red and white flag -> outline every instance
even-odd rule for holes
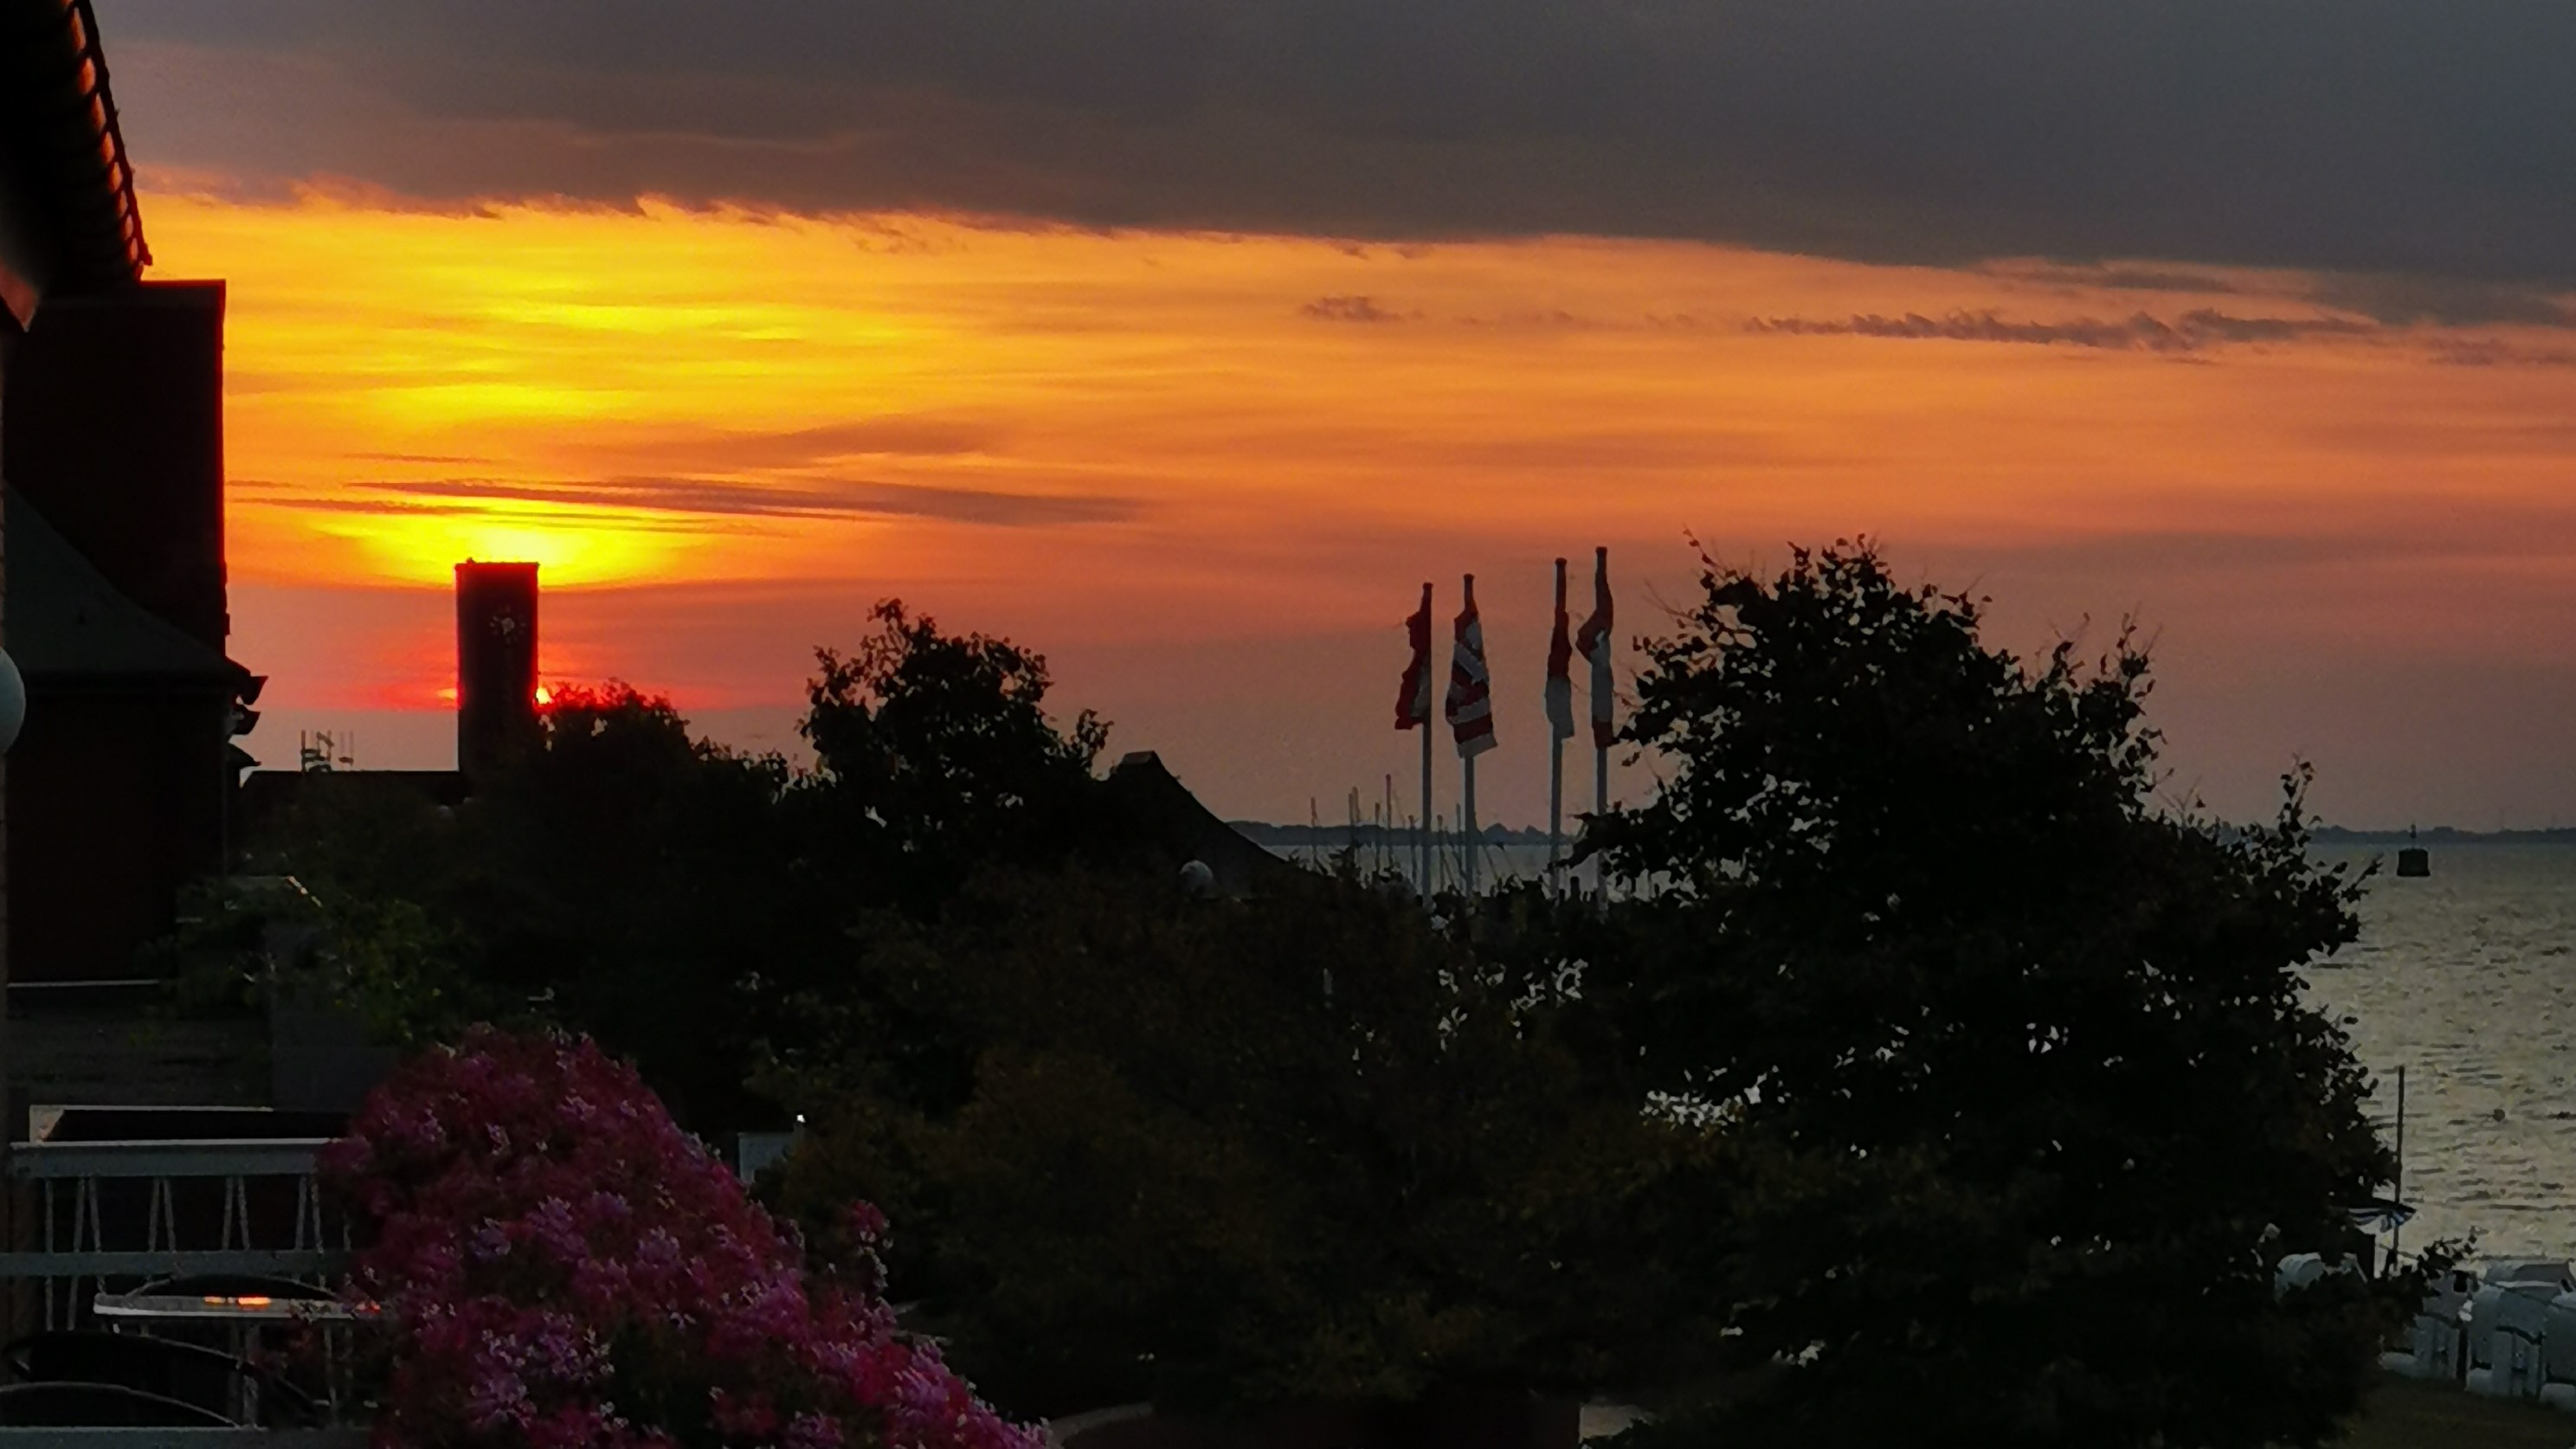
[[[1615,733],[1612,657],[1614,648],[1612,599],[1607,574],[1607,547],[1596,549],[1595,602],[1593,613],[1581,626],[1574,640],[1574,649],[1582,654],[1590,664],[1590,710],[1595,748],[1607,748],[1612,744]]]
[[[1556,559],[1554,615],[1545,686],[1545,705],[1552,738],[1560,741],[1573,737],[1576,728],[1573,710],[1570,666],[1573,650],[1569,637],[1569,618],[1566,607],[1566,559]]]
[[[1463,609],[1455,621],[1452,672],[1444,707],[1461,758],[1469,759],[1495,747],[1491,706],[1490,683],[1480,622],[1472,591],[1473,575],[1465,576]]]
[[[1433,701],[1432,680],[1433,584],[1423,584],[1420,607],[1406,621],[1411,649],[1411,658],[1403,674],[1395,710],[1395,729],[1402,731],[1428,725],[1432,718]]]

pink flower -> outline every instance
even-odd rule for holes
[[[532,1240],[559,1262],[570,1264],[582,1261],[587,1255],[589,1246],[581,1228],[576,1222],[570,1205],[562,1197],[549,1197],[528,1214],[526,1221]]]
[[[880,1249],[886,1245],[889,1225],[885,1214],[872,1203],[857,1199],[844,1208],[844,1228],[857,1243],[870,1249]]]
[[[491,1262],[507,1256],[511,1248],[510,1236],[498,1222],[487,1220],[476,1231],[467,1250],[476,1262]]]
[[[509,1423],[523,1427],[535,1416],[526,1385],[506,1363],[488,1363],[473,1380],[466,1409],[468,1420],[474,1427],[488,1431]]]
[[[808,1282],[799,1239],[747,1198],[731,1172],[672,1122],[631,1070],[582,1040],[515,1038],[480,1029],[459,1047],[412,1061],[369,1102],[349,1139],[324,1154],[325,1175],[372,1229],[358,1281],[383,1304],[393,1367],[380,1440],[475,1449],[668,1449],[685,1426],[633,1421],[602,1398],[612,1383],[651,1384],[666,1404],[699,1393],[724,1449],[839,1449],[880,1444],[909,1449],[1035,1449],[1035,1433],[1002,1420],[941,1363],[934,1347],[905,1338],[878,1292],[871,1251],[856,1281]],[[884,1217],[862,1203],[851,1209],[852,1236],[867,1250],[885,1242]]]
[[[784,1437],[784,1449],[842,1449],[844,1434],[839,1421],[820,1414],[810,1412],[799,1414],[790,1421]]]

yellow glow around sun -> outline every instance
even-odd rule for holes
[[[648,577],[664,571],[686,540],[637,528],[620,519],[517,521],[505,510],[486,515],[465,512],[402,516],[392,528],[373,518],[357,523],[333,517],[314,524],[320,532],[352,542],[384,577],[403,581],[444,578],[458,561],[536,562],[549,588]]]
[[[1931,580],[1994,593],[2023,649],[2135,610],[2163,635],[2178,718],[2233,689],[2267,698],[2266,749],[2330,740],[2366,694],[2311,690],[2319,658],[2490,660],[2530,681],[2575,677],[2576,359],[2563,328],[2372,324],[2301,274],[2015,263],[1976,269],[1876,266],[1707,245],[1571,238],[1393,247],[1316,239],[979,228],[936,219],[494,204],[444,212],[322,194],[249,204],[146,179],[143,213],[163,277],[227,280],[227,525],[238,657],[273,675],[271,710],[433,711],[454,701],[453,565],[466,558],[535,560],[548,593],[540,665],[548,681],[628,680],[699,710],[793,706],[817,644],[850,645],[882,597],[1052,652],[1068,707],[1099,704],[1136,746],[1264,811],[1413,766],[1383,715],[1420,581],[1436,578],[1444,625],[1462,572],[1477,572],[1500,701],[1517,721],[1491,771],[1500,819],[1532,759],[1551,564],[1610,544],[1623,632],[1654,633],[1697,580],[1689,535],[1723,563],[1772,567],[1787,546],[1867,533]],[[2118,346],[2141,315],[2222,337],[2199,350]],[[2101,282],[2148,275],[2203,278],[2206,293]],[[2238,782],[2265,799],[2271,764]]]
[[[859,232],[833,223],[780,223],[654,208],[639,214],[514,208],[467,216],[381,210],[314,197],[290,205],[236,206],[186,194],[155,197],[152,223],[163,276],[220,276],[228,281],[228,412],[238,578],[268,581],[434,583],[466,556],[535,559],[553,587],[655,578],[766,577],[809,536],[724,504],[721,489],[738,484],[798,485],[801,469],[735,456],[728,439],[760,440],[921,405],[923,385],[888,380],[936,364],[927,324],[879,312],[874,299],[893,279],[867,279]],[[681,507],[660,504],[674,489],[690,496]]]
[[[245,583],[441,587],[465,557],[537,560],[549,586],[821,582],[882,594],[1024,602],[1082,638],[1372,627],[1437,558],[1539,558],[1601,538],[1815,539],[1864,529],[1910,543],[2018,546],[2110,534],[2271,529],[2326,502],[2355,519],[2425,498],[2544,499],[2566,494],[2565,369],[2443,366],[2430,339],[2392,332],[2176,357],[2142,350],[1870,335],[1863,317],[2077,322],[2206,308],[2257,317],[2317,316],[2296,275],[2213,275],[2213,293],[2117,294],[2040,272],[1877,267],[1698,245],[1558,238],[1398,249],[1289,238],[986,230],[935,220],[494,205],[465,214],[393,209],[322,196],[251,205],[156,189],[144,204],[162,275],[227,278],[232,575]]]

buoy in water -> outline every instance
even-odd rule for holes
[[[2429,851],[2415,843],[2415,827],[2409,826],[2409,843],[2398,852],[2397,875],[2401,878],[2422,878],[2430,876]]]

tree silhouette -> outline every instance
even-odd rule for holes
[[[931,617],[910,615],[900,600],[888,599],[871,611],[878,629],[850,656],[818,648],[818,675],[808,686],[809,711],[800,729],[815,750],[820,802],[851,849],[886,877],[898,900],[917,910],[952,890],[979,864],[1036,862],[1061,857],[1079,838],[1108,726],[1086,709],[1061,733],[1043,710],[1051,681],[1044,656],[1003,639],[980,634],[942,635]]]
[[[2156,808],[2158,735],[2143,721],[2149,662],[2125,632],[2091,668],[2065,643],[2033,666],[1983,644],[1980,600],[1899,586],[1865,544],[1807,553],[1768,582],[1704,561],[1704,598],[1647,652],[1627,739],[1660,753],[1671,774],[1653,801],[1596,822],[1588,840],[1620,872],[1666,888],[1606,924],[1587,978],[1645,1064],[1645,1082],[1723,1120],[1738,1175],[1709,1226],[1729,1345],[1746,1364],[1794,1364],[1727,1409],[1725,1444],[1895,1442],[1937,1424],[1964,1444],[2313,1445],[2357,1404],[2381,1337],[2412,1303],[2404,1283],[2273,1297],[2271,1260],[2298,1247],[2339,1251],[2352,1236],[2345,1207],[2373,1194],[2393,1165],[2362,1114],[2367,1082],[2338,1029],[2302,1001],[2301,965],[2355,938],[2358,880],[2307,859],[2302,772],[2288,778],[2277,824],[2234,831]]]

